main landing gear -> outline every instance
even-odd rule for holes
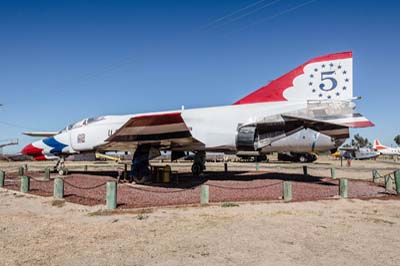
[[[206,159],[206,155],[205,151],[199,151],[195,153],[194,160],[193,164],[191,169],[193,176],[197,177],[198,176],[206,169],[205,163]]]
[[[129,181],[131,182],[133,181],[138,184],[143,184],[151,182],[151,171],[150,167],[149,160],[159,155],[159,150],[157,155],[152,153],[154,153],[151,148],[151,146],[143,145],[138,146],[134,153],[132,164],[130,179]],[[206,155],[205,151],[199,151],[195,153],[194,160],[191,169],[193,176],[197,177],[206,169],[205,164],[206,159]]]
[[[149,158],[150,148],[152,147],[143,145],[142,146],[138,146],[134,154],[132,162],[131,178],[133,178],[133,181],[138,184],[143,184],[151,181],[151,172],[149,162]],[[129,180],[132,181],[131,179]]]

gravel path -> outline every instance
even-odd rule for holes
[[[118,208],[136,208],[179,205],[199,204],[200,184],[210,185],[210,203],[221,202],[268,201],[281,200],[283,181],[292,181],[293,191],[293,201],[301,201],[331,199],[337,198],[338,192],[338,180],[325,177],[313,176],[304,177],[300,174],[290,173],[286,174],[261,171],[240,171],[227,173],[219,172],[208,172],[196,179],[187,174],[179,174],[179,184],[161,184],[141,185],[122,183],[118,185]],[[111,176],[98,174],[90,174],[74,173],[65,177],[65,200],[71,202],[89,206],[105,204],[105,182],[116,179]],[[349,180],[349,198],[374,198],[387,196],[395,191],[386,194],[382,184],[375,184],[369,181],[355,180]],[[43,173],[35,172],[28,172],[27,175],[32,176],[30,194],[51,197],[53,192],[53,180],[47,181],[42,181]],[[16,173],[9,173],[6,178],[5,188],[13,190],[19,190],[20,182]]]

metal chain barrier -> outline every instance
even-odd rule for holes
[[[210,187],[214,187],[223,189],[240,190],[246,190],[257,189],[271,187],[280,184],[282,184],[282,181],[280,181],[272,184],[260,186],[254,187],[228,187],[212,184],[206,184],[209,185]]]
[[[121,186],[125,186],[131,189],[147,192],[154,193],[162,193],[166,194],[171,193],[177,193],[186,191],[191,190],[193,190],[198,187],[196,187],[188,189],[182,189],[171,191],[156,191],[143,188],[139,187],[135,187],[131,185],[125,184],[119,185]]]
[[[64,179],[64,183],[74,188],[79,189],[86,190],[90,190],[98,188],[103,186],[107,184],[107,181],[97,185],[90,187],[83,187],[77,186],[68,182]]]
[[[44,180],[35,178],[31,176],[28,176],[33,180],[39,182],[48,182],[51,180]]]

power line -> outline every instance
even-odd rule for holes
[[[76,82],[81,82],[87,80],[89,80],[103,74],[114,70],[122,67],[131,63],[135,61],[136,57],[134,56],[128,56],[130,57],[123,58],[117,62],[107,65],[102,69],[99,71],[85,74],[85,75],[78,76],[77,79],[70,80]]]
[[[136,56],[128,56],[130,57],[123,58],[117,62],[107,65],[100,70],[99,71],[86,74],[79,76],[75,79],[73,79],[73,78],[68,81],[64,82],[65,85],[59,86],[54,86],[60,88],[66,88],[64,87],[71,86],[70,83],[78,84],[95,79],[96,78],[105,74],[113,71],[135,62]]]
[[[266,19],[263,19],[256,23],[255,24],[261,23],[265,21],[270,20],[285,14],[293,11],[305,6],[314,2],[319,1],[317,0],[310,0],[312,1],[308,1],[293,7],[285,10],[281,12]]]
[[[208,28],[219,22],[224,20],[225,19],[235,15],[243,11],[259,4],[260,3],[265,2],[265,0],[260,0],[237,10],[233,12],[219,18],[209,23],[203,27],[201,28],[204,29]]]
[[[291,12],[310,4],[319,0],[309,0],[311,1],[307,1],[295,6],[284,10],[266,18],[259,20],[246,26],[236,30],[232,31],[227,35],[229,35],[233,33],[241,31],[246,29],[252,26],[268,21],[272,20],[280,16]]]
[[[241,19],[242,18],[246,17],[257,12],[258,12],[263,9],[273,5],[276,3],[282,1],[280,0],[275,0],[271,2],[270,2],[265,5],[259,7],[243,14],[223,23],[217,26],[223,26],[231,23]]]

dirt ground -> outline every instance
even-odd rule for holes
[[[220,205],[201,207],[147,209],[104,216],[99,206],[90,207],[60,202],[35,196],[0,190],[0,256],[2,265],[247,265],[398,265],[400,257],[400,200],[335,200],[312,202],[253,204],[248,203],[232,207],[224,207]]]
[[[294,202],[271,201],[267,203],[245,203],[225,204],[217,203],[204,207],[164,207],[126,210],[120,209],[112,213],[104,211],[104,205],[85,206],[38,196],[4,189],[0,189],[0,265],[187,265],[359,265],[400,265],[400,200],[395,196],[369,200],[351,199],[340,199]],[[399,168],[400,163],[391,161],[353,161],[351,167],[340,166],[340,162],[326,157],[308,165],[310,175],[329,176],[331,167],[335,165],[337,176],[366,181],[371,181],[371,169],[379,169],[380,173],[385,174]],[[302,164],[272,162],[259,164],[259,171],[295,174],[302,174]],[[68,162],[66,166],[74,170],[82,170],[86,164],[90,170],[122,169],[122,165],[111,163]],[[256,163],[232,163],[228,164],[230,171],[255,171]],[[52,162],[28,162],[29,171],[37,171],[53,164]],[[0,169],[13,172],[25,162],[11,163],[0,162]],[[190,162],[172,164],[173,170],[183,173],[190,171]],[[223,171],[223,163],[207,163],[207,171]],[[231,185],[228,180],[224,185]]]

